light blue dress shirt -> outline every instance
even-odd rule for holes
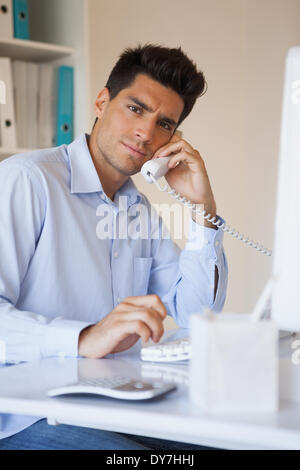
[[[111,201],[104,192],[88,148],[86,135],[82,134],[72,144],[13,156],[3,161],[0,166],[0,342],[5,348],[6,361],[30,361],[53,355],[77,356],[79,332],[88,325],[98,322],[114,309],[125,297],[154,293],[159,295],[167,310],[179,326],[188,328],[190,315],[206,307],[219,312],[225,303],[228,269],[222,243],[223,231],[200,226],[191,220],[189,238],[183,251],[169,238],[153,236],[158,233],[167,233],[160,217],[149,218],[148,237],[131,238],[99,236],[99,228],[103,227],[103,213],[110,217],[111,225],[134,221],[135,207],[143,207],[145,213],[150,213],[151,205],[145,196],[137,190],[130,177]],[[3,414],[0,438],[13,434],[37,419]],[[218,268],[219,280],[215,300],[214,293],[215,264]]]

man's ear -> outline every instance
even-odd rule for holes
[[[94,110],[97,118],[101,119],[102,116],[109,101],[110,97],[108,88],[103,88],[99,93],[95,102]]]

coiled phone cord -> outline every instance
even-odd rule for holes
[[[189,208],[194,212],[198,214],[216,226],[229,234],[233,237],[241,241],[247,245],[268,256],[272,256],[272,251],[253,241],[242,235],[237,231],[219,220],[217,222],[215,216],[211,218],[211,214],[207,214],[205,210],[197,209],[197,204],[193,203],[182,196],[173,189],[168,186],[167,184],[162,188],[157,181],[151,173],[147,173],[153,182],[160,191],[169,194],[177,200],[185,205]]]

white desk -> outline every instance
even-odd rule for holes
[[[188,365],[153,365],[139,361],[139,346],[137,345],[129,351],[110,358],[100,360],[65,358],[51,358],[32,363],[25,363],[10,367],[0,368],[0,413],[11,413],[47,417],[51,424],[63,423],[160,438],[229,449],[300,449],[300,406],[282,400],[279,413],[258,414],[233,416],[220,415],[214,416],[202,413],[189,401],[188,390]],[[124,402],[102,397],[77,397],[47,398],[46,391],[50,388],[75,381],[78,377],[83,378],[118,374],[136,377],[158,377],[163,374],[176,377],[181,383],[175,391],[153,401],[141,402]]]

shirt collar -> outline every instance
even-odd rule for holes
[[[71,193],[86,193],[101,192],[105,194],[99,177],[96,170],[88,147],[86,134],[81,134],[77,139],[67,146],[67,153],[69,157],[71,176],[71,185],[70,189]],[[139,202],[141,199],[141,195],[130,177],[128,179],[117,192],[114,199],[117,204],[120,195],[127,196],[129,205]]]

